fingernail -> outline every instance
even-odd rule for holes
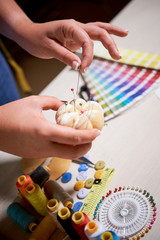
[[[79,71],[79,68],[80,64],[76,61],[73,61],[72,64],[72,68],[77,71],[78,69]]]
[[[115,48],[115,52],[120,56],[120,53],[117,48]]]
[[[85,68],[84,71],[84,73],[86,73],[88,69],[89,68]]]
[[[102,133],[101,132],[99,129],[97,132],[97,136],[98,136]]]

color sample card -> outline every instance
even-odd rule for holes
[[[104,110],[105,117],[105,121],[106,121],[116,116],[129,107],[134,103],[140,99],[150,91],[156,82],[160,81],[160,71],[155,70],[146,68],[138,67],[107,60],[102,59],[94,58],[91,64],[86,73],[83,75],[92,96],[95,101],[99,102]]]
[[[142,67],[155,69],[160,70],[160,55],[158,54],[148,53],[134,50],[122,48],[119,48],[119,51],[122,57],[118,62],[136,66],[140,66]],[[95,44],[94,51],[94,56],[114,61],[114,59],[112,59],[108,52],[99,41]]]

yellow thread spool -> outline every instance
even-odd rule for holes
[[[47,204],[47,208],[50,215],[51,215],[53,219],[56,223],[58,228],[63,232],[64,232],[64,230],[60,223],[57,221],[57,214],[60,208],[63,206],[61,202],[56,199],[50,199]]]
[[[29,239],[30,240],[48,240],[54,232],[56,230],[57,226],[55,222],[52,217],[48,214],[49,215],[46,215],[35,230],[31,235]]]
[[[46,208],[48,200],[44,193],[38,184],[29,184],[26,189],[25,191],[25,195],[27,199],[28,199],[31,204],[40,215],[45,216],[47,214],[47,210]]]
[[[17,182],[21,185],[25,184],[27,181],[27,179],[25,175],[21,175],[17,180]]]
[[[52,213],[57,211],[59,207],[59,203],[60,204],[58,200],[54,199],[50,199],[47,204],[47,208],[51,213],[52,211]]]
[[[42,167],[49,173],[50,172],[50,168],[46,165]]]
[[[73,203],[71,201],[67,200],[67,201],[63,203],[64,206],[69,208],[73,208]]]
[[[101,240],[113,240],[113,237],[111,233],[110,232],[106,232],[101,235]]]
[[[31,222],[28,227],[28,230],[29,228],[30,232],[34,232],[36,229],[38,225],[36,223],[32,222]]]
[[[91,221],[87,223],[87,229],[88,233],[92,234],[98,230],[98,226],[97,225],[94,221]]]
[[[67,207],[62,207],[64,208],[61,208],[58,212],[59,217],[63,220],[65,220],[69,218],[71,214],[71,213]]]
[[[85,219],[85,217],[82,212],[75,212],[72,216],[72,220],[75,224],[79,224],[83,222]]]

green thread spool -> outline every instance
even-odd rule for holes
[[[48,200],[44,193],[38,184],[29,184],[26,189],[25,191],[25,195],[26,197],[34,208],[40,215],[45,216],[47,214],[47,210],[46,208]]]
[[[73,198],[61,187],[59,183],[54,180],[51,180],[47,181],[44,185],[44,190],[48,198],[51,199],[53,198],[61,201],[65,207],[67,207],[72,208],[73,206]]]
[[[55,222],[52,217],[48,214],[47,214],[40,223],[37,228],[31,235],[29,239],[30,240],[48,240],[54,232],[56,230],[57,226]]]
[[[24,230],[27,232],[34,232],[37,227],[37,222],[38,222],[36,218],[34,217],[23,208],[19,203],[15,202],[10,205],[9,206],[7,210],[7,215],[18,225]]]

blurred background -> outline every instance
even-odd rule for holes
[[[110,22],[131,0],[78,0],[75,1],[71,0],[64,1],[66,0],[15,0],[19,5],[30,18],[31,19],[36,22],[43,22],[62,19],[74,19],[84,23],[93,21],[97,21]],[[32,94],[39,94],[49,83],[66,65],[55,59],[48,59],[50,60],[40,59],[32,56],[12,41],[3,37],[2,38],[3,42],[7,49],[14,59],[20,66],[23,70],[28,82],[32,89]],[[27,96],[29,94],[24,93],[20,87],[18,86],[21,97]]]

